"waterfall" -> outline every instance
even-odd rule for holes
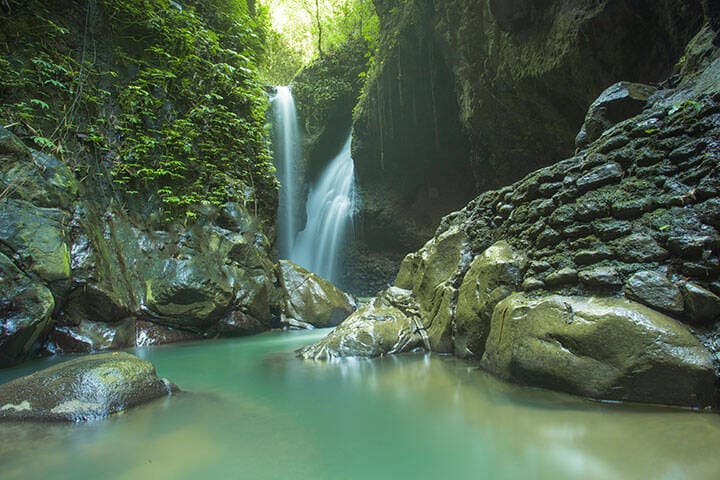
[[[351,156],[351,133],[339,153],[328,165],[310,189],[306,205],[307,221],[304,230],[300,232],[289,259],[331,281],[336,281],[338,261],[346,236],[352,228],[356,200],[354,166]]]
[[[279,196],[278,223],[278,236],[279,250],[281,258],[290,258],[294,248],[296,234],[298,230],[296,214],[296,188],[299,181],[299,177],[296,166],[301,156],[301,150],[296,109],[289,87],[285,86],[277,86],[275,95],[271,99],[274,115],[274,135],[275,165],[281,185]]]

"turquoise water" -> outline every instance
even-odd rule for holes
[[[292,351],[325,335],[323,331],[266,334],[249,338],[137,349],[136,353],[154,363],[160,375],[170,378],[188,393],[164,399],[97,423],[76,425],[0,424],[0,476],[3,480],[33,478],[76,479],[466,479],[720,479],[720,415],[595,403],[555,393],[509,386],[460,361],[437,356],[423,355],[329,363],[300,361]],[[46,365],[47,361],[0,373],[0,383]]]

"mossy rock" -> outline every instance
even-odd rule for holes
[[[101,419],[110,415],[170,394],[178,388],[165,379],[158,378],[154,366],[149,362],[124,352],[79,357],[7,383],[0,386],[0,420],[70,421],[79,422]]]
[[[284,313],[286,317],[318,327],[335,326],[347,318],[356,308],[356,302],[351,296],[345,293],[323,278],[287,260],[280,260],[280,281],[285,294]]]
[[[459,290],[455,313],[455,329],[454,346],[455,354],[459,356],[481,358],[485,349],[485,342],[489,333],[492,314],[496,304],[517,289],[522,279],[521,268],[524,258],[515,252],[507,242],[501,240],[473,259],[469,269],[465,275]]]
[[[420,322],[418,309],[410,291],[392,287],[355,312],[320,342],[302,349],[298,353],[303,359],[328,360],[335,358],[357,356],[372,357],[409,351],[427,346],[424,334],[424,329]]]
[[[685,326],[673,319],[640,304],[619,298],[574,297],[552,296],[534,299],[522,294],[514,294],[498,304],[495,309],[482,363],[483,367],[503,378],[516,383],[553,389],[598,399],[631,401],[702,408],[716,405],[715,377],[711,354]]]

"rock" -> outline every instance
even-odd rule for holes
[[[537,278],[531,277],[526,277],[522,283],[520,288],[524,291],[530,291],[545,288],[545,283]]]
[[[615,239],[628,234],[632,229],[632,224],[627,221],[611,219],[604,219],[593,222],[593,227],[599,238],[605,241]]]
[[[579,191],[583,192],[601,187],[602,186],[619,182],[623,175],[622,169],[616,162],[611,162],[604,165],[598,166],[577,180],[576,185]]]
[[[136,323],[135,342],[136,346],[140,347],[144,346],[176,343],[192,341],[202,339],[202,335],[192,332],[143,320],[138,320]]]
[[[501,240],[474,258],[460,285],[455,312],[455,324],[454,347],[455,354],[462,357],[481,357],[485,348],[485,342],[490,329],[490,322],[493,310],[496,304],[517,289],[522,279],[521,268],[524,258],[515,252],[507,242]]]
[[[412,291],[392,287],[355,312],[323,339],[319,342],[298,351],[299,355],[304,359],[327,360],[340,357],[357,356],[373,357],[404,352],[424,347],[429,348],[424,329],[420,321],[419,309],[412,296]]]
[[[90,353],[108,350],[115,350],[135,346],[136,339],[135,318],[130,318],[112,325],[102,322],[95,322],[84,320],[75,326],[56,326],[50,336],[50,342],[47,348],[52,354],[67,353]]]
[[[64,421],[77,422],[96,420],[158,398],[169,395],[178,388],[165,379],[159,379],[152,364],[131,354],[118,352],[80,357],[0,385],[0,420]]]
[[[209,258],[198,255],[188,259],[166,259],[150,265],[150,269],[145,272],[146,295],[146,305],[151,316],[158,321],[172,326],[196,329],[202,329],[209,326],[229,311],[235,293],[227,271],[221,267],[204,264]]]
[[[617,298],[591,298],[554,296],[532,299],[523,294],[514,294],[497,305],[493,314],[491,329],[482,363],[483,367],[505,379],[516,383],[553,389],[598,399],[632,401],[702,408],[716,404],[714,367],[708,350],[679,322],[637,303]]]
[[[0,253],[0,324],[0,368],[9,367],[25,359],[39,349],[42,338],[51,327],[52,322],[51,317],[55,304],[52,293],[43,285],[34,281],[23,272],[4,254]]]
[[[593,287],[616,287],[622,285],[622,280],[617,270],[613,267],[600,266],[595,268],[579,271],[578,276],[581,283]]]
[[[573,257],[574,262],[579,265],[587,265],[597,263],[604,260],[614,258],[614,253],[611,249],[604,245],[598,245],[594,248],[581,250],[577,251]]]
[[[58,285],[58,292],[62,292],[69,284],[71,272],[70,265],[70,252],[67,240],[67,225],[69,221],[69,215],[61,210],[46,208],[39,208],[27,202],[10,199],[2,199],[2,208],[0,208],[0,239],[18,255],[25,269],[35,274],[50,286]]]
[[[596,140],[607,130],[614,125],[638,114],[645,108],[648,98],[655,92],[656,88],[648,85],[626,82],[618,82],[607,88],[591,105],[586,115],[584,123],[576,139],[577,148],[582,148]]]
[[[654,271],[641,271],[636,273],[628,279],[624,290],[627,297],[637,301],[655,309],[677,315],[681,314],[684,310],[684,304],[683,297],[679,290],[664,274]]]
[[[469,262],[469,248],[467,235],[462,229],[452,228],[429,240],[418,252],[409,255],[403,260],[395,283],[397,287],[412,289],[421,306],[428,311],[432,310],[435,290],[439,285],[449,280],[460,268],[462,263]]]
[[[285,316],[292,319],[309,324],[315,327],[324,327],[335,326],[347,318],[357,307],[355,300],[350,296],[340,290],[328,281],[287,260],[280,260],[280,281],[285,293]]]
[[[688,282],[683,287],[683,296],[685,300],[686,312],[692,322],[703,323],[711,323],[720,320],[720,297],[708,290],[692,282]]]
[[[619,241],[615,250],[618,252],[621,259],[629,263],[635,262],[644,263],[663,260],[668,257],[668,252],[663,248],[649,235],[639,233],[633,234]]]
[[[550,286],[554,286],[569,285],[577,283],[578,276],[578,272],[574,268],[566,267],[551,273],[545,277],[545,283]]]

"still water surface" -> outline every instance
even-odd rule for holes
[[[266,334],[249,338],[137,349],[135,353],[155,363],[160,376],[169,377],[188,393],[164,399],[97,423],[72,425],[0,424],[0,479],[20,479],[374,479],[720,479],[720,415],[595,403],[555,393],[509,386],[460,361],[437,356],[419,355],[367,360],[345,360],[332,363],[304,361],[294,358],[293,351],[322,337],[325,331]],[[47,360],[0,373],[0,383],[46,365]]]

